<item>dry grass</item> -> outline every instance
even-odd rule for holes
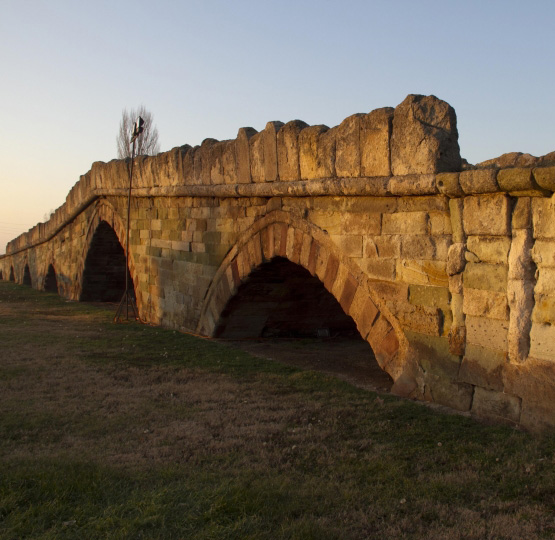
[[[0,538],[301,538],[537,539],[555,537],[555,441],[552,436],[536,437],[507,428],[484,426],[466,418],[440,414],[418,405],[355,387],[328,375],[255,357],[238,350],[163,329],[134,325],[112,325],[110,311],[96,306],[66,303],[56,297],[0,282],[0,463]]]

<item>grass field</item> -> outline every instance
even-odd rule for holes
[[[0,281],[0,539],[131,538],[190,539],[530,539],[555,537],[555,435],[534,436],[508,427],[487,426],[461,416],[442,414],[416,403],[360,389],[327,375],[257,358],[215,342],[141,324],[112,324],[112,311],[103,307],[66,302],[58,297]]]

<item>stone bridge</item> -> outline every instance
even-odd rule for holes
[[[393,393],[435,402],[480,416],[533,429],[554,428],[555,417],[555,161],[553,153],[538,159],[517,153],[473,167],[460,158],[455,112],[448,104],[432,96],[409,95],[399,106],[351,116],[336,127],[309,126],[300,121],[269,122],[261,132],[242,127],[234,141],[206,140],[198,147],[183,146],[154,157],[136,157],[130,225],[129,271],[142,320],[208,336],[241,337],[358,333],[369,343],[381,368],[393,378]],[[125,279],[125,236],[129,161],[117,160],[95,163],[70,191],[66,201],[46,223],[40,223],[8,244],[6,256],[0,257],[0,278],[56,292],[71,300],[119,301]]]

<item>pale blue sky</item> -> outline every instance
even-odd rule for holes
[[[334,126],[351,114],[399,104],[408,93],[434,94],[457,109],[461,154],[473,164],[514,150],[540,155],[555,150],[555,2],[551,0],[458,0],[280,1],[248,0],[156,1],[0,0],[0,111],[0,254],[6,242],[43,219],[44,214],[62,204],[70,188],[95,162],[116,158],[116,137],[122,110],[144,104],[153,114],[159,131],[162,151],[184,144],[199,145],[204,138],[231,139],[243,125],[263,129],[267,121],[301,119],[308,123]]]

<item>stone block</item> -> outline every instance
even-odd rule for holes
[[[372,292],[384,301],[393,303],[399,301],[403,302],[408,300],[408,285],[403,283],[382,281],[376,281],[371,284]]]
[[[445,173],[440,173],[436,175],[436,184],[438,189],[440,193],[451,198],[462,197],[464,193],[460,185],[458,172],[447,172]]]
[[[455,243],[464,242],[466,238],[466,235],[464,231],[463,220],[463,206],[464,204],[463,199],[450,199],[449,202],[449,207],[451,224],[452,234],[452,241]]]
[[[508,351],[508,343],[507,339],[509,322],[504,320],[491,319],[486,317],[476,317],[467,315],[465,320],[466,328],[467,344],[471,343],[480,346],[504,352]]]
[[[533,261],[537,266],[555,268],[555,239],[542,240],[538,239],[535,242],[531,251],[531,256]]]
[[[361,176],[369,177],[380,176],[391,176],[390,153],[390,145],[394,108],[380,108],[360,117],[360,150]]]
[[[487,236],[483,235],[481,236],[469,236],[466,245],[467,255],[474,260],[469,262],[481,262],[495,264],[507,264],[509,251],[511,247],[511,237]]]
[[[504,194],[493,194],[491,195],[469,196],[464,199],[463,216],[464,228],[466,235],[481,235],[504,236],[510,235],[510,227],[511,207],[509,198]]]
[[[464,355],[466,344],[466,328],[463,326],[455,326],[453,318],[451,327],[448,334],[449,351],[452,355],[459,356]]]
[[[465,243],[455,243],[450,246],[448,252],[446,269],[448,277],[453,275],[461,273],[464,269],[466,263],[465,256]]]
[[[264,142],[264,132],[259,132],[250,137],[249,142],[249,153],[250,173],[252,181],[258,183],[265,181],[265,175]]]
[[[532,323],[530,334],[530,356],[538,359],[547,360],[555,363],[555,326],[544,324]]]
[[[310,126],[301,130],[298,137],[299,152],[300,172],[301,179],[306,179],[329,178],[335,176],[334,157],[335,131],[330,130],[327,126],[320,125],[316,126]]]
[[[509,268],[508,275],[509,279],[518,279],[528,281],[534,279],[535,268],[531,256],[531,252],[534,242],[532,236],[532,231],[528,229],[513,230],[513,234],[509,256]]]
[[[428,214],[425,212],[399,212],[401,213],[387,214],[382,215],[382,234],[427,234],[428,228]]]
[[[352,235],[331,235],[332,240],[339,248],[341,253],[349,257],[361,258],[363,253],[363,237],[360,235]]]
[[[439,308],[445,310],[450,309],[451,295],[448,289],[444,287],[440,287],[417,285],[409,285],[409,301],[411,304],[434,308]]]
[[[360,267],[370,279],[374,279],[390,281],[394,281],[396,277],[396,262],[392,259],[356,259]]]
[[[533,177],[531,168],[510,168],[498,171],[497,178],[498,184],[502,191],[510,192],[514,192],[539,189],[539,187],[536,183]]]
[[[417,353],[420,365],[426,373],[449,380],[456,380],[459,370],[461,362],[460,358],[450,353],[449,348],[448,340],[443,337],[423,335],[408,329],[405,333],[409,341],[411,346]]]
[[[436,250],[435,243],[431,237],[423,234],[415,235],[408,234],[401,236],[401,257],[404,259],[411,259],[418,260],[422,259],[427,260],[431,260],[435,259]]]
[[[409,329],[415,332],[431,336],[440,336],[442,329],[442,317],[439,309],[435,308],[415,305],[408,303],[397,303],[392,310],[394,315],[404,329]]]
[[[425,399],[451,408],[457,410],[464,411],[468,411],[472,405],[473,388],[470,384],[453,382],[438,376],[428,375],[425,382],[426,392]]]
[[[239,129],[235,144],[237,183],[250,183],[252,180],[251,176],[250,155],[250,138],[254,136],[257,132],[254,128],[249,127],[245,127]]]
[[[452,235],[452,229],[450,216],[448,214],[441,212],[429,212],[429,222],[430,234],[434,236],[443,235]]]
[[[340,234],[344,232],[343,220],[344,216],[339,212],[320,210],[313,210],[308,212],[308,220],[316,226],[330,234]]]
[[[298,138],[302,129],[308,127],[307,124],[299,120],[293,120],[281,127],[277,134],[278,175],[281,181],[294,181],[300,179],[299,148]]]
[[[541,324],[550,324],[555,325],[555,296],[551,296],[540,294],[536,294],[534,306],[532,313],[532,321]]]
[[[365,115],[359,114],[354,114],[344,120],[337,128],[335,169],[338,177],[357,177],[361,176],[361,143],[360,139],[361,129],[361,118]]]
[[[456,172],[460,170],[461,164],[455,111],[451,106],[433,96],[410,95],[394,110],[391,145],[391,162],[393,175],[420,174],[443,172]]]
[[[397,260],[396,270],[397,280],[410,284],[431,285],[444,287],[448,287],[448,277],[446,273],[446,263],[439,261],[429,261],[407,260]]]
[[[193,180],[195,184],[210,185],[211,159],[212,146],[218,142],[214,139],[209,138],[204,140],[199,148],[197,148],[194,154],[194,160],[193,165],[194,173]]]
[[[209,162],[210,164],[210,183],[214,185],[220,184],[224,183],[223,170],[223,153],[225,146],[225,142],[218,142],[213,144],[210,150]]]
[[[546,190],[554,192],[555,190],[555,167],[543,167],[539,168],[533,168],[533,176],[536,183],[542,188]]]
[[[555,208],[553,198],[532,198],[532,219],[534,235],[534,238],[555,238]]]
[[[509,320],[509,311],[506,293],[480,289],[466,288],[464,290],[463,311],[466,315],[503,320],[505,321]]]
[[[471,194],[494,193],[500,190],[496,181],[497,175],[497,169],[475,169],[461,172],[459,180],[463,191],[467,194]]]
[[[555,296],[555,269],[544,267],[539,268],[538,277],[535,289],[535,294],[541,294]]]
[[[224,145],[222,153],[222,170],[223,180],[225,184],[235,184],[238,182],[237,177],[237,169],[236,146],[236,140],[231,141],[224,141]]]
[[[527,358],[530,347],[530,338],[531,316],[534,305],[534,283],[530,281],[516,280],[509,279],[508,283],[507,292],[508,302],[510,310],[510,319],[508,339],[509,349],[509,358],[514,362],[522,362]]]
[[[263,133],[264,170],[264,176],[267,182],[277,181],[279,179],[278,170],[277,141],[277,134],[278,132],[284,124],[278,121],[272,121],[267,123]]]
[[[512,424],[518,424],[520,419],[521,407],[521,399],[516,396],[494,390],[490,390],[478,387],[475,387],[474,395],[471,412],[475,416],[486,419],[508,422]]]
[[[391,177],[388,184],[388,189],[393,195],[402,196],[425,196],[437,193],[435,175],[431,174],[409,174],[411,175],[395,176]]]
[[[463,275],[463,282],[465,289],[469,288],[486,290],[500,292],[506,292],[508,267],[505,265],[500,265],[480,263],[467,263]]]
[[[341,216],[343,230],[347,233],[352,234],[377,235],[381,234],[381,213],[367,213],[363,214],[359,213],[355,214],[351,213],[346,213]]]
[[[513,210],[512,219],[512,230],[521,229],[528,229],[532,227],[531,197],[518,197],[515,202]]]
[[[348,312],[355,322],[361,336],[366,339],[371,328],[379,314],[377,307],[368,295],[368,292],[361,286],[359,286],[356,291],[350,306]]]
[[[397,210],[400,212],[406,212],[419,211],[448,213],[449,209],[449,199],[443,196],[437,195],[430,195],[426,196],[405,196],[398,198]],[[429,177],[434,175],[425,175]]]
[[[382,259],[396,259],[400,257],[401,235],[382,235],[374,238],[374,244],[377,251],[377,256]],[[365,256],[370,257],[369,248],[365,252]]]

